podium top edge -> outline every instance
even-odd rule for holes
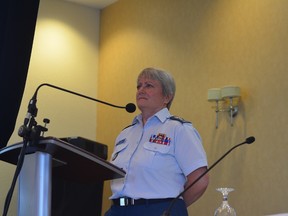
[[[110,171],[115,174],[115,178],[120,178],[125,176],[126,172],[113,164],[87,151],[55,137],[46,137],[40,139],[37,145],[31,146],[27,145],[26,154],[29,154],[37,152],[43,152],[52,155],[52,159],[59,160],[63,159],[60,157],[69,157],[66,155],[70,155],[69,159],[73,158],[73,155],[79,158],[83,158],[88,163],[94,163],[103,168]],[[0,150],[0,160],[16,165],[18,160],[18,157],[23,146],[23,142],[19,142],[5,147]],[[73,161],[72,160],[70,164],[77,162]]]

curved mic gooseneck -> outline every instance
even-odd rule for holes
[[[37,121],[36,123],[35,118],[37,115],[38,110],[36,106],[37,100],[37,96],[38,92],[42,86],[46,86],[60,90],[77,96],[91,100],[97,102],[113,107],[118,108],[125,109],[127,112],[132,113],[136,110],[136,108],[135,104],[131,103],[129,103],[125,106],[120,106],[116,105],[106,102],[87,96],[61,87],[46,83],[42,83],[44,84],[39,85],[36,90],[33,96],[29,101],[28,110],[24,120],[24,125],[20,127],[18,131],[18,135],[21,137],[28,138],[30,137],[30,132],[32,128],[37,126]],[[46,129],[40,126],[38,126],[39,130],[46,130]]]
[[[247,139],[243,142],[234,146],[229,150],[221,157],[215,162],[203,173],[195,180],[183,191],[175,198],[172,200],[168,208],[163,212],[162,216],[170,216],[170,212],[173,206],[177,199],[178,199],[194,185],[205,175],[213,168],[223,159],[232,151],[236,148],[244,144],[250,144],[254,142],[255,141],[255,137],[251,136],[247,138],[245,138]]]
[[[132,103],[129,103],[125,106],[120,106],[116,105],[106,102],[90,97],[73,91],[56,86],[51,84],[46,83],[42,83],[44,84],[39,85],[34,94],[32,98],[33,99],[34,97],[35,101],[37,99],[37,95],[39,90],[42,86],[48,86],[59,90],[73,94],[87,99],[101,103],[112,107],[119,108],[125,108],[127,112],[132,113],[136,110],[136,106]]]

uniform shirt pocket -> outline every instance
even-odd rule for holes
[[[152,151],[156,153],[157,152],[163,154],[167,154],[169,152],[170,146],[161,144],[153,143],[149,142],[145,142],[147,143],[144,143],[144,147],[147,151],[148,150]]]
[[[164,168],[161,166],[166,166],[165,164],[170,160],[171,156],[169,153],[170,147],[169,145],[164,145],[155,143],[147,142],[143,144],[143,146],[146,151],[147,155],[146,160],[147,160],[147,164],[149,167],[150,168],[156,169],[160,169]]]

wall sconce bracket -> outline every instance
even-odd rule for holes
[[[216,111],[216,128],[218,128],[219,114],[219,112],[228,112],[230,117],[230,125],[233,126],[233,120],[237,115],[239,111],[239,107],[238,107],[240,96],[240,88],[235,86],[226,86],[221,89],[219,88],[213,88],[208,90],[208,101],[212,102],[216,102],[215,113]]]

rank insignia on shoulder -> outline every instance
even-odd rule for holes
[[[182,123],[182,124],[185,123],[192,123],[188,121],[187,121],[180,117],[176,116],[171,116],[169,119],[178,121]]]
[[[132,123],[134,124],[129,125],[122,129],[124,130],[130,127],[135,125],[137,123]]]

